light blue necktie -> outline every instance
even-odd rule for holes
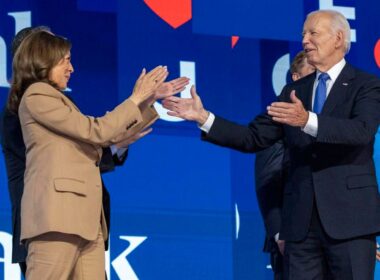
[[[326,99],[327,94],[327,90],[326,81],[330,79],[329,75],[326,73],[321,73],[318,78],[319,81],[317,86],[314,99],[313,112],[317,113],[318,114],[321,112]]]

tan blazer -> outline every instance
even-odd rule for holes
[[[21,241],[48,232],[52,231],[79,235],[86,240],[95,240],[101,223],[103,232],[106,237],[105,222],[101,222],[102,200],[102,193],[100,173],[98,168],[102,151],[101,146],[108,146],[121,139],[130,136],[130,131],[135,130],[150,121],[157,119],[157,112],[152,108],[148,108],[141,112],[133,102],[126,100],[104,116],[97,118],[83,115],[73,103],[62,93],[46,83],[39,82],[31,85],[26,91],[20,103],[19,114],[26,150],[26,169],[24,179],[25,186],[21,206]]]

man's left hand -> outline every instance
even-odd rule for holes
[[[185,77],[180,77],[167,82],[162,83],[156,90],[155,90],[153,95],[145,102],[141,104],[140,109],[142,110],[148,106],[150,106],[154,104],[157,100],[163,99],[174,95],[184,90],[189,83],[189,78]]]
[[[305,127],[308,120],[308,113],[305,109],[301,101],[297,98],[295,94],[295,90],[293,90],[290,95],[291,103],[285,102],[275,102],[271,104],[271,105],[267,107],[268,113],[272,117],[274,121],[296,127]]]

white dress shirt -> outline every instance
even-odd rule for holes
[[[344,57],[341,61],[336,64],[326,72],[329,75],[330,79],[326,81],[327,92],[326,93],[326,99],[327,99],[333,85],[344,67],[346,63]],[[302,127],[302,131],[312,136],[316,137],[318,133],[318,121],[317,114],[313,112],[309,111],[309,117],[307,123],[303,129]],[[313,108],[316,89],[318,84],[318,78],[321,73],[318,69],[317,71],[316,78],[314,82],[313,88],[312,101],[312,108]]]
[[[121,160],[124,154],[127,150],[129,148],[117,148],[116,145],[112,145],[110,146],[111,152],[111,154],[114,155],[116,154],[119,159]]]

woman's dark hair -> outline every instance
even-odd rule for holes
[[[10,91],[7,104],[9,110],[15,113],[17,113],[20,101],[26,89],[32,84],[36,82],[46,82],[58,89],[59,89],[53,82],[49,80],[49,74],[53,67],[57,65],[71,49],[71,44],[67,39],[42,30],[33,32],[24,39],[16,51],[13,60],[12,71],[12,78]]]

